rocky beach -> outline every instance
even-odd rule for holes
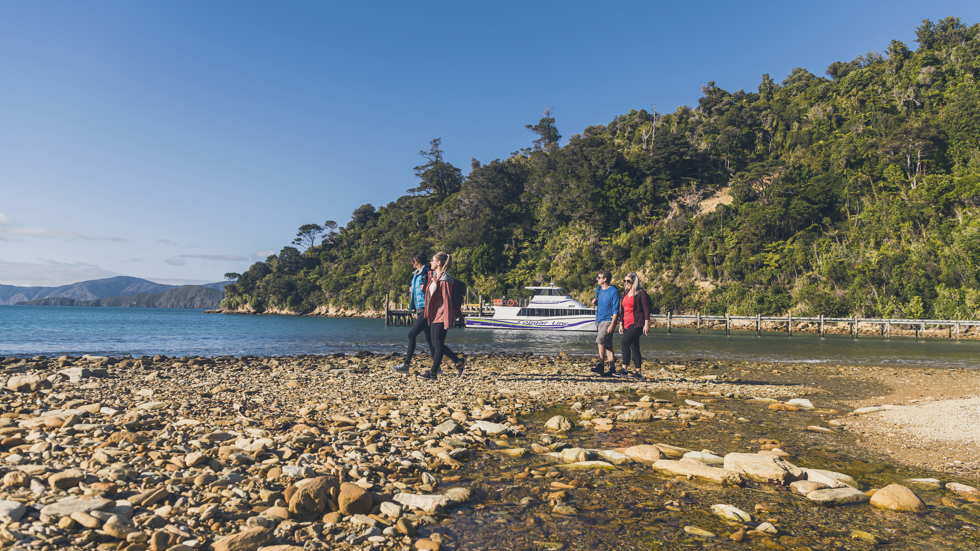
[[[362,352],[352,355],[273,357],[11,357],[2,359],[4,386],[0,399],[0,545],[4,549],[172,550],[211,549],[222,551],[313,549],[729,549],[755,545],[771,549],[976,548],[980,543],[980,421],[976,412],[980,375],[975,371],[746,362],[647,362],[643,381],[598,378],[589,373],[592,357],[471,354],[463,377],[446,372],[434,383],[392,371],[400,356]]]

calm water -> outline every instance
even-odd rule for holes
[[[377,352],[404,352],[408,327],[385,327],[382,320],[275,316],[213,315],[199,310],[60,307],[0,306],[0,355],[58,355],[62,354],[204,356],[237,355],[279,355],[349,353],[365,350]],[[868,337],[854,340],[846,336],[831,336],[770,334],[757,337],[751,332],[735,332],[728,338],[721,332],[698,335],[692,330],[675,330],[668,336],[665,329],[656,329],[640,341],[645,358],[768,361],[889,365],[915,367],[980,368],[980,341],[920,340],[896,338],[887,341]],[[449,344],[457,351],[551,354],[564,351],[570,354],[595,354],[594,333],[559,333],[469,329],[450,331]],[[614,343],[618,354],[619,336]]]

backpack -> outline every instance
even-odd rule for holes
[[[456,311],[459,311],[464,302],[467,291],[467,285],[460,280],[454,278],[454,283],[452,292],[453,302]]]

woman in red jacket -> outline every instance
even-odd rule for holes
[[[454,279],[447,273],[452,261],[451,256],[444,252],[438,252],[432,258],[430,265],[431,270],[428,281],[424,311],[425,318],[430,325],[431,339],[431,344],[433,351],[433,365],[430,371],[423,373],[418,376],[424,379],[435,380],[441,371],[440,366],[444,355],[454,362],[458,377],[463,375],[466,360],[458,357],[445,343],[445,339],[450,328],[461,315],[453,299]]]
[[[639,341],[640,335],[647,335],[649,331],[649,320],[652,309],[651,301],[645,291],[641,288],[638,276],[635,272],[630,272],[624,279],[624,286],[625,292],[620,302],[619,318],[623,321],[618,332],[623,335],[622,340],[622,369],[613,375],[622,378],[628,377],[636,379],[642,379],[641,365],[642,359],[640,354]],[[628,366],[632,357],[635,369],[633,374],[628,374]]]

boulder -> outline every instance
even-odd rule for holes
[[[663,458],[664,455],[658,446],[650,445],[639,445],[626,448],[622,453],[637,462],[649,465]]]
[[[867,502],[870,498],[862,492],[856,489],[848,487],[842,488],[833,488],[816,490],[806,494],[806,498],[813,502],[825,505],[838,505]]]
[[[649,411],[645,409],[635,409],[619,414],[616,418],[617,421],[626,422],[648,422],[653,420],[653,414]]]
[[[260,547],[271,544],[275,538],[271,529],[259,527],[245,529],[237,533],[228,536],[212,544],[212,551],[255,551]]]
[[[739,473],[721,468],[710,467],[698,461],[689,459],[679,460],[659,460],[654,462],[652,466],[655,470],[669,474],[695,477],[702,480],[719,484],[736,486],[742,484],[742,479]]]
[[[742,523],[748,523],[752,522],[752,518],[750,514],[731,505],[725,504],[716,504],[711,507],[712,512],[720,517],[733,522]]]
[[[858,488],[858,482],[852,477],[845,474],[827,470],[817,469],[802,468],[804,479],[823,483],[832,488],[843,487],[848,486]]]
[[[545,429],[553,432],[564,433],[573,430],[575,424],[569,419],[562,416],[554,416],[546,422]]]
[[[76,511],[81,511],[89,513],[93,511],[101,511],[112,509],[116,504],[114,500],[97,497],[85,496],[70,496],[50,504],[46,505],[41,509],[40,514],[56,518],[69,516]]]
[[[683,455],[684,458],[689,458],[698,460],[710,466],[723,467],[724,463],[724,457],[703,451],[699,452],[694,451],[688,452]]]
[[[341,512],[346,515],[363,514],[368,514],[371,510],[373,506],[373,501],[371,495],[363,488],[354,484],[345,482],[340,485],[340,492],[338,498],[338,505]]]
[[[295,490],[288,501],[288,509],[290,513],[305,517],[310,517],[320,515],[327,509],[328,493],[331,488],[337,489],[337,482],[334,478],[322,477],[300,480],[295,485]]]
[[[0,500],[0,524],[5,524],[18,521],[23,517],[26,512],[26,508],[24,504],[16,501]]]
[[[52,388],[52,383],[48,379],[36,374],[28,375],[14,376],[8,379],[6,387],[15,392],[36,392],[40,390],[48,389]]]
[[[444,495],[435,494],[431,495],[419,494],[414,494],[402,492],[394,495],[393,500],[403,505],[409,509],[417,509],[428,512],[433,510],[438,506],[446,507],[449,503],[449,498]]]
[[[892,510],[895,511],[921,513],[927,511],[927,507],[913,491],[899,484],[891,484],[875,492],[870,499],[870,504],[876,508]]]
[[[61,490],[66,490],[76,486],[85,479],[85,475],[80,469],[69,469],[64,471],[52,474],[48,479],[48,482],[51,488]]]
[[[965,497],[975,496],[976,497],[980,496],[980,489],[967,485],[959,483],[947,483],[945,486],[948,490]]]
[[[804,473],[801,469],[777,456],[737,453],[730,453],[724,457],[724,466],[726,470],[737,472],[755,480],[763,481],[774,480],[785,484],[802,478]]]

